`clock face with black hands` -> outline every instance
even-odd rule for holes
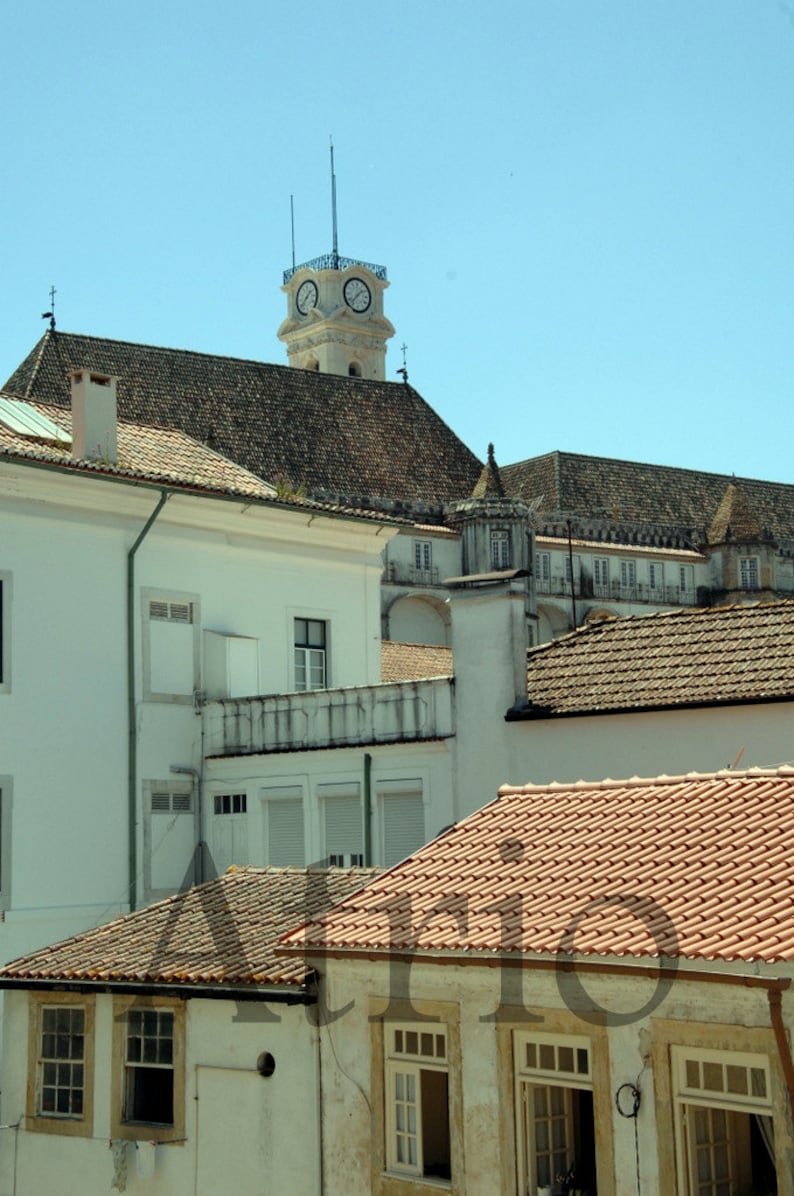
[[[345,282],[343,290],[344,299],[347,304],[354,312],[362,313],[369,308],[371,301],[371,295],[368,286],[361,278],[351,277]]]
[[[296,305],[297,309],[302,315],[306,315],[312,309],[316,306],[318,295],[317,285],[312,280],[306,280],[300,286],[297,292],[296,299]]]

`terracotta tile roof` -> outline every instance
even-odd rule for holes
[[[794,961],[794,769],[644,779],[502,789],[497,799],[310,924],[286,936],[285,943],[322,949],[372,952],[413,949],[421,952],[492,956],[499,951],[549,955],[672,956],[693,960]],[[512,897],[514,918],[504,914]]]
[[[529,502],[540,499],[541,531],[544,513],[557,512],[584,519],[599,515],[616,524],[652,524],[691,529],[696,543],[706,543],[708,530],[724,497],[727,485],[733,482],[740,485],[761,527],[779,542],[794,539],[794,485],[733,477],[719,474],[555,451],[547,454],[500,468],[500,475],[507,494],[520,497]]]
[[[435,677],[448,676],[453,675],[452,652],[450,648],[441,646],[401,643],[390,641],[382,641],[381,647],[382,663],[382,682],[391,682],[419,680]]]
[[[283,958],[277,944],[285,931],[306,918],[308,910],[314,915],[380,874],[378,869],[310,869],[270,868],[233,868],[219,878],[14,961],[0,969],[0,987],[9,979],[185,985],[268,986],[301,986],[307,978],[307,967],[300,958]]]
[[[530,650],[528,657],[528,716],[548,717],[695,705],[781,700],[794,697],[794,600],[707,609],[689,609],[595,622],[555,641]]]
[[[292,494],[280,495],[276,488],[217,452],[191,439],[182,431],[121,422],[117,424],[118,458],[115,465],[103,460],[72,460],[69,445],[34,438],[8,428],[0,418],[0,456],[39,461],[83,473],[122,478],[196,491],[260,499],[279,506],[297,507],[391,524],[405,523],[390,514],[309,499]],[[28,406],[51,419],[71,437],[71,411],[25,400]],[[18,401],[0,391],[0,397],[13,402]]]
[[[3,388],[21,397],[64,407],[69,405],[68,370],[84,367],[118,377],[119,418],[136,423],[174,426],[270,482],[283,477],[315,498],[362,507],[378,507],[401,502],[434,514],[442,501],[468,496],[481,470],[480,462],[410,385],[328,375],[276,365],[58,332],[48,331]]]
[[[37,439],[9,428],[0,420],[0,454],[49,462],[83,471],[124,476],[135,479],[184,486],[195,489],[271,498],[277,494],[274,487],[216,452],[196,442],[178,430],[123,423],[117,424],[118,456],[115,464],[101,460],[72,460],[71,441],[63,443]],[[28,401],[28,405],[54,422],[71,438],[72,422],[71,411]]]

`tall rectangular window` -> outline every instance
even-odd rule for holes
[[[247,793],[233,793],[215,794],[213,798],[213,817],[212,840],[213,860],[216,872],[220,875],[233,865],[246,865],[249,861],[248,827],[247,810]]]
[[[144,800],[143,819],[144,863],[144,891],[147,902],[168,895],[194,882],[194,854],[196,842],[193,789],[191,781],[172,780],[143,781]]]
[[[514,1037],[515,1064],[518,1087],[520,1164],[523,1175],[522,1191],[534,1192],[544,1188],[557,1191],[556,1185],[566,1184],[565,1190],[595,1191],[596,1166],[590,1041],[585,1037],[516,1033]]]
[[[740,585],[741,590],[752,591],[759,589],[759,578],[758,557],[747,557],[739,559]]]
[[[262,789],[264,827],[266,837],[264,854],[267,864],[280,866],[305,867],[305,845],[303,795],[302,786],[286,784]]]
[[[327,624],[323,620],[296,618],[294,622],[294,648],[295,690],[302,691],[323,689],[327,687]]]
[[[490,539],[492,568],[496,571],[506,570],[511,567],[510,536],[509,531],[502,529],[491,530]]]
[[[662,596],[664,592],[664,564],[660,562],[650,562],[648,567],[649,573],[649,590],[653,596]]]
[[[540,583],[549,583],[551,574],[550,563],[550,552],[538,552],[536,555],[536,581]]]
[[[324,814],[324,854],[329,867],[349,867],[362,865],[364,861],[363,850],[363,810],[359,784],[354,782],[319,784],[317,792]]]
[[[593,560],[593,575],[594,595],[597,597],[609,597],[609,558],[601,558],[595,557]]]
[[[41,1013],[38,1114],[47,1117],[82,1118],[84,1112],[86,1045],[86,1010],[79,1006],[43,1006]]]
[[[380,810],[381,852],[381,863],[386,867],[391,867],[416,851],[426,842],[422,779],[406,779],[402,780],[385,780],[378,783],[377,791]]]
[[[90,1136],[93,1131],[93,1091],[95,1011],[94,997],[81,994],[51,992],[29,995],[30,1032],[28,1039],[28,1076],[25,1125],[26,1131],[72,1136]]]
[[[432,568],[432,540],[414,540],[414,565],[416,570],[420,572],[429,572]]]
[[[449,1086],[446,1027],[440,1023],[431,1026],[407,1023],[385,1026],[385,1070],[387,1127],[386,1162],[388,1170],[428,1178],[451,1179],[451,1161],[449,1115]]]
[[[678,588],[679,594],[685,598],[692,596],[694,588],[693,566],[689,565],[681,565],[678,570]]]
[[[174,1124],[174,1012],[155,1009],[137,1010],[131,1009],[127,1014],[125,1064],[124,1121],[169,1126]]]
[[[671,1046],[671,1059],[679,1161],[679,1190],[687,1196],[720,1196],[724,1193],[777,1191],[776,1151],[773,1127],[773,1102],[769,1061],[766,1055]]]
[[[190,702],[196,690],[200,689],[199,616],[198,595],[149,590],[144,590],[141,595],[143,620],[143,673],[144,697],[148,700],[178,702]]]
[[[632,597],[636,587],[636,563],[631,560],[620,560],[620,575],[621,589]]]

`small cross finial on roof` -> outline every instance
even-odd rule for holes
[[[406,355],[407,351],[407,346],[404,342],[401,347],[403,358],[403,366],[395,372],[402,377],[404,383],[408,383],[407,359]]]
[[[44,313],[42,313],[41,318],[50,320],[50,328],[54,331],[56,326],[55,319],[55,301],[56,289],[53,284],[50,289],[50,310]]]

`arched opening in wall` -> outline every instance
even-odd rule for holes
[[[387,611],[388,638],[396,642],[446,646],[450,645],[450,629],[448,608],[438,600],[428,595],[424,596],[411,595],[397,598]]]
[[[537,643],[546,643],[567,633],[570,629],[569,615],[552,605],[538,605]]]
[[[360,378],[363,376],[361,364],[355,361],[350,361],[348,369],[348,373],[350,377]]]
[[[319,361],[316,357],[312,356],[307,359],[304,366],[305,369],[315,372],[319,372],[320,367],[319,365]]]

